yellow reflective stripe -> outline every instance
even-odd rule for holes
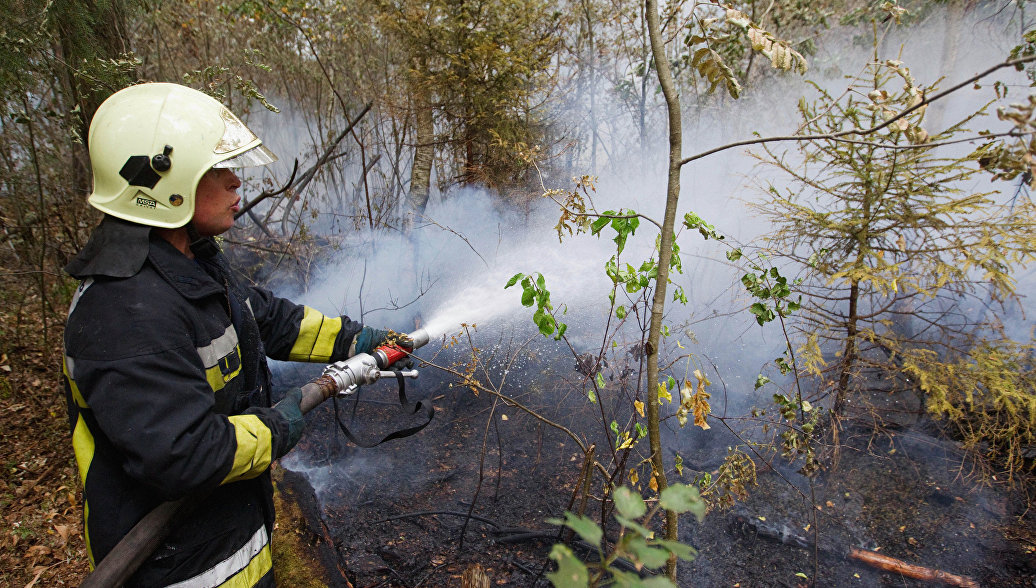
[[[85,486],[87,476],[95,451],[95,444],[93,436],[80,413],[74,428],[72,437],[74,452],[80,474],[82,484]]]
[[[84,488],[84,537],[87,549],[87,553],[91,572],[94,568],[94,560],[89,531],[89,503],[85,501],[85,488],[87,476],[95,451],[95,443],[92,433],[86,424],[82,415],[80,413],[73,431],[72,438],[74,453],[80,474],[81,482]],[[80,406],[85,406],[85,403]]]
[[[225,381],[219,366],[209,367],[205,372],[207,381],[214,392],[221,390],[225,387]]]
[[[233,466],[221,484],[255,477],[267,470],[272,460],[272,434],[269,428],[255,415],[236,415],[228,417],[235,430],[236,440],[236,448]]]
[[[89,522],[89,502],[85,500],[85,491],[84,493],[84,538],[86,546],[88,558],[89,568],[91,572],[95,570],[95,561],[91,546],[88,520]]]
[[[335,341],[342,327],[342,321],[340,317],[332,318],[325,317],[322,313],[306,306],[299,330],[299,334],[289,354],[289,360],[296,361],[307,361],[326,362],[330,360],[334,347]]]
[[[272,562],[271,547],[268,542],[263,549],[251,560],[247,566],[224,583],[220,585],[220,588],[249,588],[256,585],[272,568]]]
[[[228,374],[224,374],[218,360],[215,366],[207,367],[205,371],[206,379],[214,393],[225,388],[225,384],[241,373],[242,367],[242,363],[240,359],[240,349],[238,345],[232,353],[236,353],[238,358],[237,362],[238,366],[236,370]]]

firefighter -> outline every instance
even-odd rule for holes
[[[190,495],[204,496],[126,584],[136,586],[274,586],[270,540],[274,522],[270,465],[297,444],[304,426],[298,389],[272,407],[268,358],[327,363],[374,349],[388,334],[344,317],[330,317],[236,280],[213,237],[231,228],[239,205],[237,168],[266,165],[278,159],[236,116],[212,97],[176,84],[146,83],[118,91],[99,107],[90,125],[89,150],[94,182],[88,203],[105,214],[86,246],[65,268],[80,284],[72,301],[65,332],[63,372],[74,451],[84,489],[85,534],[91,570],[140,519],[160,503]]]

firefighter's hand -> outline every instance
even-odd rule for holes
[[[305,424],[301,408],[302,394],[301,389],[295,388],[288,392],[286,396],[272,408],[287,421],[288,427],[288,441],[282,452],[286,453],[300,440]]]
[[[355,337],[351,346],[349,356],[351,357],[360,353],[370,353],[384,342],[389,335],[389,331],[376,329],[365,326],[361,330]]]

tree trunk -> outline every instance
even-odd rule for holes
[[[847,321],[846,341],[833,412],[836,418],[843,415],[848,396],[849,384],[855,366],[858,353],[857,339],[858,335],[858,319],[859,313],[858,306],[860,289],[858,280],[853,279],[851,283],[849,297],[849,307]]]
[[[660,492],[668,486],[666,476],[660,437],[658,391],[659,373],[658,356],[661,328],[667,294],[668,277],[673,249],[675,220],[680,190],[680,174],[682,154],[682,131],[680,102],[666,55],[660,28],[657,0],[646,0],[646,14],[651,45],[658,78],[668,108],[669,144],[669,159],[666,204],[659,249],[658,270],[652,302],[648,340],[646,348],[647,370],[647,415],[652,468]],[[678,518],[675,512],[666,510],[666,540],[678,540]],[[667,564],[667,575],[676,582],[676,558],[672,555]]]
[[[416,120],[415,131],[415,144],[408,201],[409,209],[405,214],[407,233],[412,226],[414,217],[423,214],[426,209],[430,191],[430,181],[434,155],[434,123],[432,107],[426,91],[420,90],[414,93],[415,116]]]

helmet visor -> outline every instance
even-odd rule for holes
[[[278,161],[278,157],[264,145],[260,144],[255,147],[236,156],[219,162],[211,166],[214,168],[242,168],[266,165]]]

